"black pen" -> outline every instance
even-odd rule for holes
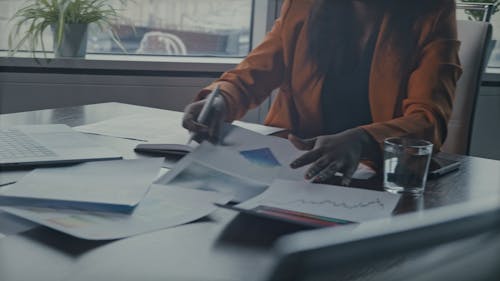
[[[0,183],[0,187],[2,187],[14,184],[17,182],[15,181],[11,182],[9,182],[1,184]]]
[[[456,170],[459,169],[461,163],[457,161],[448,165],[444,166],[440,168],[429,172],[428,178],[433,179],[443,176]]]
[[[207,122],[209,115],[212,110],[213,105],[216,99],[220,94],[220,88],[218,85],[209,95],[207,100],[204,105],[199,115],[198,116],[197,121],[198,123],[206,125],[205,122]],[[186,145],[190,145],[195,135],[196,134],[192,132],[189,139]]]

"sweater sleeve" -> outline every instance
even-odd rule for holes
[[[387,137],[408,137],[424,139],[434,142],[435,150],[439,150],[446,137],[447,131],[447,124],[451,115],[456,84],[462,72],[458,56],[460,43],[457,39],[455,7],[454,1],[448,1],[436,18],[432,26],[432,31],[421,52],[419,61],[416,68],[410,75],[407,90],[407,96],[402,105],[403,116],[389,121],[362,126],[378,143],[382,144]]]
[[[220,87],[221,93],[225,100],[228,112],[226,117],[227,121],[232,121],[241,118],[250,109],[256,107],[266,99],[271,93],[275,89],[282,83],[284,70],[284,59],[282,37],[282,28],[283,22],[286,18],[291,5],[292,0],[286,0],[282,6],[281,11],[281,16],[276,20],[272,29],[266,36],[262,43],[258,46],[234,69],[226,72],[216,81],[204,89],[197,95],[196,100],[204,99],[216,86]]]

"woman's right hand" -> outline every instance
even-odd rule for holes
[[[214,101],[212,105],[212,109],[209,114],[206,122],[202,123],[198,122],[197,120],[203,107],[207,101],[207,99],[202,100],[191,103],[185,108],[182,126],[194,134],[193,140],[200,142],[207,140],[214,143],[218,142],[220,138],[221,128],[226,116],[226,105],[222,96],[218,96]]]

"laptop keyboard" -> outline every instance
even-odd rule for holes
[[[20,131],[16,129],[0,129],[0,159],[16,159],[29,158],[48,157],[52,157],[57,156],[54,152],[41,145],[27,135]]]

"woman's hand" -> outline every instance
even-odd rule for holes
[[[194,134],[193,139],[198,142],[202,142],[204,140],[208,140],[215,143],[219,141],[220,137],[221,128],[226,116],[226,108],[224,100],[220,95],[214,101],[206,122],[202,123],[198,122],[197,120],[200,113],[207,100],[202,100],[191,103],[185,108],[182,126]]]
[[[311,139],[303,140],[293,135],[289,135],[289,139],[299,150],[310,150],[292,162],[290,166],[295,169],[305,166],[312,163],[305,176],[306,180],[314,179],[314,182],[319,183],[325,182],[331,179],[338,172],[343,173],[342,181],[342,185],[349,185],[354,174],[362,157],[368,154],[367,151],[379,149],[376,142],[369,136],[367,132],[360,128],[355,128],[333,135],[322,136]]]

